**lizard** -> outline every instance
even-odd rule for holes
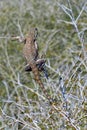
[[[37,40],[36,42],[37,38],[37,28],[33,28],[32,30],[31,28],[28,34],[25,39],[25,43],[23,49],[23,53],[25,58],[27,62],[27,66],[31,66],[30,67],[34,75],[34,77],[37,82],[43,91],[49,101],[51,100],[51,98],[48,94],[41,80],[39,71],[37,66],[38,65],[36,64],[41,65],[42,69],[43,69],[42,65],[46,62],[42,59],[38,59],[38,53]]]
[[[47,61],[41,58],[38,58],[38,45],[36,41],[37,36],[38,32],[37,27],[35,30],[35,38],[33,51],[32,51],[35,57],[35,59],[34,59],[36,62],[36,66],[37,66],[39,71],[43,71],[47,79],[48,79],[48,77],[45,67],[45,62]],[[23,36],[12,36],[11,39],[14,40],[18,40],[19,42],[23,42],[25,45],[26,41],[26,37],[25,39]],[[28,63],[25,67],[25,71],[32,71],[32,69]],[[34,30],[33,28],[32,30]]]
[[[25,68],[26,71],[32,71],[34,75],[35,80],[39,85],[44,93],[46,97],[50,102],[51,104],[52,100],[50,96],[49,96],[44,86],[44,85],[41,80],[40,75],[40,71],[44,71],[45,73],[44,66],[46,61],[44,59],[38,58],[38,49],[37,38],[38,32],[37,28],[31,28],[29,32],[26,36],[25,38],[19,37],[21,36],[13,37],[13,41],[15,39],[19,40],[19,42],[24,42],[23,53],[24,56],[26,60],[27,64]],[[48,77],[46,73],[45,72],[46,77]]]
[[[35,38],[34,38],[34,41],[33,41],[33,49],[32,52],[34,56],[34,59],[36,63],[36,65],[39,71],[43,71],[44,72],[46,78],[48,79],[47,69],[46,71],[45,62],[47,61],[41,58],[38,58],[38,45],[36,40],[37,40],[38,31],[37,28],[34,28],[30,30],[34,31],[33,33],[35,33],[33,34]],[[32,69],[31,66],[29,64],[26,65],[26,67],[25,67],[25,71],[32,71]],[[25,40],[25,43],[26,43],[26,40]],[[30,32],[32,32],[30,31]],[[27,59],[25,58],[25,59]],[[28,52],[29,53],[29,52]],[[25,57],[25,56],[24,56]]]

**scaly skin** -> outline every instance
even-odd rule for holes
[[[44,86],[40,78],[39,70],[38,69],[37,64],[40,64],[42,61],[42,59],[38,59],[38,51],[36,39],[37,37],[37,29],[35,28],[33,29],[31,29],[27,36],[26,35],[25,42],[23,50],[23,53],[25,58],[27,62],[27,67],[28,65],[31,69],[34,75],[35,79],[39,85],[42,89],[44,93],[48,99],[48,100],[52,100],[51,99],[44,87]],[[40,61],[39,62],[39,63],[36,62]]]

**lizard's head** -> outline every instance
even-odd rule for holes
[[[36,28],[31,28],[28,34],[28,36],[32,37],[32,39],[36,40],[38,35],[38,29]]]

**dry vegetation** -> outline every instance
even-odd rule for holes
[[[0,130],[87,130],[87,1],[85,0],[23,0],[0,0]],[[42,91],[36,82],[34,81],[32,73],[26,73],[24,70],[25,61],[23,57],[22,52],[23,44],[11,40],[11,36],[24,35],[27,33],[30,27],[37,27],[39,31],[38,39],[40,55],[45,55],[47,61],[46,64],[49,76],[48,81],[44,76],[42,72],[41,77],[44,85],[51,97],[56,99],[56,102],[53,107],[50,105]]]

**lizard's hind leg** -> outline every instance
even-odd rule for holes
[[[44,68],[42,67],[44,66],[46,61],[42,59],[38,59],[36,62],[36,65],[39,71],[43,71]],[[25,71],[32,71],[32,69],[28,63],[25,67]]]
[[[32,70],[29,64],[28,63],[25,67],[25,71],[32,71]]]

